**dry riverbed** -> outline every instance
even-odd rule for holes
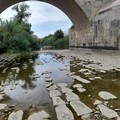
[[[0,72],[0,120],[119,120],[120,118],[120,71],[120,51],[112,51],[90,50],[80,49],[79,51],[65,50],[61,50],[55,51],[51,50],[47,51],[39,51],[37,57],[33,57],[21,62],[21,58],[18,59],[14,56],[10,57],[0,58],[1,71]]]

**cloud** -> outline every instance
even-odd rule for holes
[[[42,36],[42,37],[48,34],[53,33],[58,29],[62,29],[63,31],[67,31],[68,29],[72,24],[68,17],[60,10],[57,8],[47,3],[36,1],[31,1],[27,2],[24,3],[26,3],[30,6],[29,11],[29,12],[33,14],[31,16],[29,20],[29,21],[32,25],[32,29],[38,36]],[[15,15],[15,13],[12,9],[11,11],[12,6],[10,7],[3,12],[0,16],[3,20],[8,19],[9,19]]]

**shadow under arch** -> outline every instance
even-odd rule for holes
[[[77,4],[74,0],[37,0],[35,1],[40,1],[48,3],[58,8],[66,14],[72,22],[75,27],[76,30],[78,31],[87,29],[89,27],[89,23],[90,23],[88,18],[84,12]],[[2,12],[9,7],[20,2],[34,1],[36,0],[0,0],[0,13]]]

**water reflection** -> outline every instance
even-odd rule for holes
[[[60,55],[51,53],[41,53],[36,55],[30,56],[24,56],[15,58],[14,62],[11,63],[2,68],[2,69],[0,72],[0,85],[4,86],[5,91],[6,95],[10,97],[10,99],[6,101],[6,102],[10,104],[13,103],[19,105],[17,106],[22,106],[30,104],[38,105],[39,104],[43,105],[44,103],[47,104],[52,104],[51,101],[51,100],[45,87],[44,88],[45,83],[45,79],[43,75],[42,76],[43,72],[48,71],[50,72],[50,75],[53,80],[54,83],[64,82],[68,83],[69,86],[71,86],[73,82],[72,78],[71,78],[66,74],[69,74],[70,67],[69,64],[69,60],[68,60],[64,57]]]

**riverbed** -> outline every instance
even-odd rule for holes
[[[104,120],[113,119],[119,119],[120,111],[120,60],[120,56],[119,52],[109,51],[100,51],[82,50],[80,51],[61,50],[59,51],[41,51],[34,55],[28,56],[24,58],[18,57],[14,57],[14,60],[11,62],[10,60],[6,62],[3,60],[0,61],[1,65],[0,74],[0,84],[3,94],[3,98],[0,103],[5,104],[9,107],[12,107],[12,110],[4,111],[7,109],[2,110],[0,120],[6,120],[10,114],[14,111],[22,110],[24,113],[23,120],[28,119],[31,114],[36,113],[43,110],[49,115],[51,120],[60,120],[60,117],[65,117],[60,115],[61,111],[55,109],[62,105],[58,105],[54,104],[54,97],[58,97],[63,100],[62,104],[64,108],[70,111],[73,116],[73,120],[85,120],[86,116],[90,120],[99,120],[106,119]],[[59,92],[58,96],[51,95],[51,91],[56,90]],[[113,115],[109,116],[104,112],[103,108],[104,108]],[[83,106],[83,108],[75,104],[74,101],[78,103]],[[82,112],[82,114],[79,113],[79,110],[77,110],[77,106]]]

